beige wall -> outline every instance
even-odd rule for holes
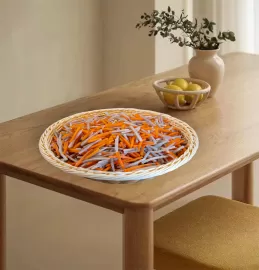
[[[166,8],[170,4],[179,14],[183,8],[188,12],[192,10],[191,0],[141,0],[143,1],[135,0],[130,1],[124,0],[111,0],[102,2],[103,13],[104,51],[104,59],[103,66],[104,82],[105,88],[108,88],[155,73],[157,73],[177,67],[188,61],[191,50],[180,48],[176,45],[172,45],[169,41],[158,36],[155,38],[147,37],[148,29],[143,29],[136,31],[135,26],[140,17],[143,12],[149,12],[155,9],[160,10]]]
[[[181,48],[176,44],[171,44],[167,37],[165,40],[158,35],[155,39],[155,72],[158,73],[180,66],[187,63],[189,55],[189,50],[186,48]],[[155,9],[159,10],[166,10],[169,5],[175,10],[176,14],[180,14],[184,8],[185,12],[190,14],[192,13],[191,8],[191,4],[190,6],[191,1],[187,0],[156,0],[155,3]]]
[[[107,1],[102,1],[104,41],[104,54],[103,71],[104,77],[103,79],[105,88],[109,88],[118,85],[147,76],[155,72],[155,43],[153,38],[148,37],[145,30],[136,31],[135,26],[143,12],[148,12],[154,9],[154,0],[130,0],[109,0]]]
[[[98,0],[28,0],[0,0],[0,15],[1,19],[0,28],[0,90],[5,94],[1,101],[0,122],[9,119],[31,112],[39,110],[68,100],[77,98],[98,90],[102,89],[102,80],[98,78],[102,75],[102,32],[100,16],[101,4]]]

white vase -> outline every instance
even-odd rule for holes
[[[211,85],[211,91],[209,97],[213,97],[223,80],[225,68],[224,61],[218,55],[218,51],[220,50],[195,50],[195,56],[194,56],[190,59],[188,68],[189,72],[189,76],[192,78],[199,79],[203,80],[207,82]]]

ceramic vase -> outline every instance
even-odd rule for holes
[[[194,56],[190,59],[188,68],[189,72],[189,76],[192,78],[199,79],[203,80],[207,82],[211,85],[211,91],[209,97],[213,97],[214,96],[223,80],[225,68],[224,61],[218,55],[218,51],[220,50],[195,50],[195,56]]]

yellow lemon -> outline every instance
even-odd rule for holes
[[[183,90],[178,86],[172,83],[168,84],[170,85],[165,86],[166,89],[177,90],[181,90],[179,91]]]
[[[163,93],[164,97],[164,98],[167,104],[172,105],[174,105],[175,101],[175,95],[170,93],[165,92]],[[171,84],[164,87],[167,89],[175,90],[182,91],[183,91],[180,87],[176,85]],[[178,95],[178,101],[180,105],[184,105],[186,103],[184,95]]]
[[[193,83],[189,83],[187,89],[186,87],[186,91],[195,91],[202,90],[201,86],[198,84]],[[191,103],[193,99],[194,95],[186,95],[185,98],[187,103]],[[201,101],[203,97],[203,93],[201,96],[200,94],[200,97],[198,101]]]
[[[179,86],[182,90],[186,90],[188,86],[188,82],[184,79],[180,78],[178,78],[174,80],[173,84]]]

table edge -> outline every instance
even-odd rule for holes
[[[25,169],[21,169],[15,166],[8,164],[0,163],[0,173],[5,175],[43,188],[77,199],[87,202],[91,204],[105,208],[119,213],[123,213],[126,206],[127,208],[127,202],[121,200],[116,198],[111,197],[107,195],[98,193],[91,190],[87,189],[65,182],[59,181],[58,179],[50,177],[46,177],[43,175],[35,173]]]
[[[216,171],[206,175],[205,176],[198,179],[197,179],[191,183],[181,187],[181,189],[176,189],[172,191],[172,192],[168,194],[168,193],[152,201],[151,204],[155,211],[183,197],[209,184],[239,169],[248,164],[253,162],[258,159],[259,159],[259,151],[254,153],[254,154],[237,161],[235,161],[227,165]]]
[[[257,152],[252,155],[241,160],[228,164],[224,167],[196,180],[191,183],[174,190],[171,192],[159,197],[152,201],[127,201],[100,193],[64,182],[62,182],[55,178],[48,177],[8,164],[0,163],[0,173],[31,184],[71,197],[114,211],[120,213],[124,213],[124,208],[151,208],[155,211],[191,193],[236,170],[259,158],[259,152]]]

